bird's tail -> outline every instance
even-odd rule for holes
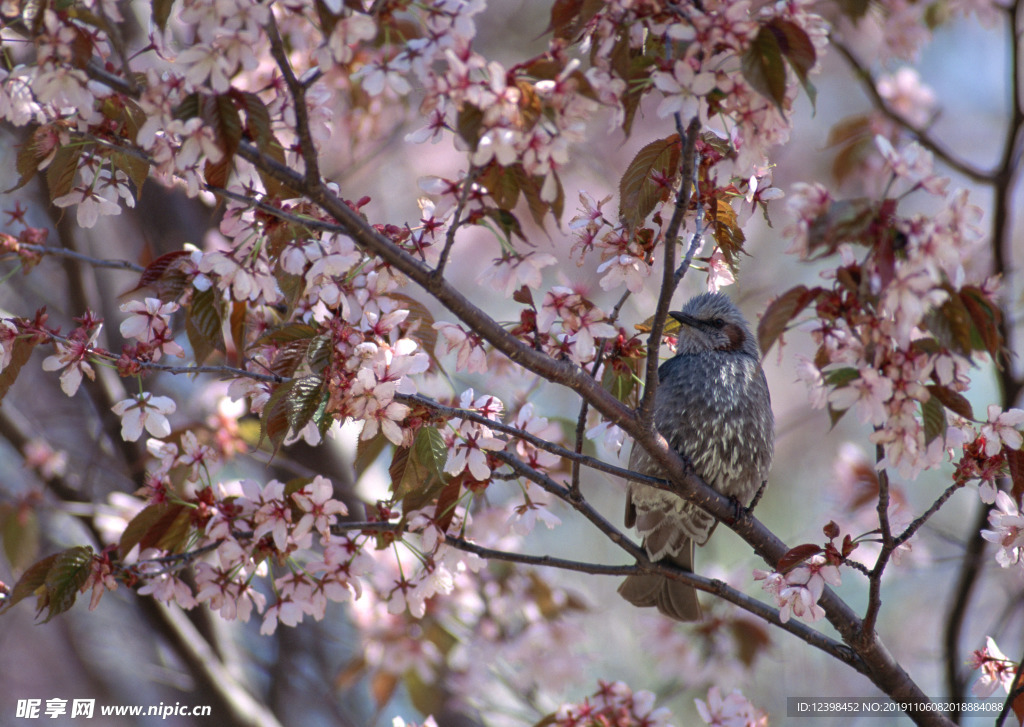
[[[661,613],[671,618],[684,622],[701,621],[702,614],[695,589],[690,585],[658,575],[637,574],[628,576],[618,588],[620,595],[636,607],[657,607]],[[667,556],[660,561],[674,565],[693,573],[694,555],[694,546],[691,540],[678,554]]]

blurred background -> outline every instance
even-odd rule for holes
[[[348,670],[365,649],[349,608],[332,607],[326,619],[260,637],[258,623],[227,623],[199,608],[185,619],[122,587],[89,613],[84,602],[47,624],[36,624],[29,600],[0,617],[0,724],[23,724],[13,716],[17,699],[92,698],[99,704],[212,704],[215,718],[92,718],[92,725],[247,724],[227,709],[199,645],[215,643],[220,660],[286,725],[390,725],[393,717],[420,720],[407,684],[382,708],[374,698],[380,682]],[[562,702],[577,700],[597,689],[597,679],[621,679],[634,688],[655,691],[677,725],[696,724],[693,697],[706,698],[707,685],[739,689],[777,724],[786,724],[786,697],[877,697],[868,680],[786,634],[764,629],[752,620],[748,630],[711,634],[630,607],[614,593],[619,579],[549,571],[542,576],[585,608],[572,611],[564,643],[540,644],[518,664],[477,663],[470,669],[493,672],[493,694],[479,695],[506,705],[490,713],[435,714],[440,725],[531,724]],[[116,516],[116,493],[131,493],[144,451],[130,444],[110,446],[98,431],[111,427],[108,392],[124,385],[111,370],[100,370],[101,381],[70,399],[60,392],[56,376],[29,365],[0,407],[0,502],[12,509],[42,501],[40,556],[92,538],[76,508],[56,502],[41,466],[26,466],[23,455],[29,443],[51,450],[42,460],[75,489],[73,500],[104,502]],[[860,456],[873,460],[866,429],[849,416],[831,431],[826,411],[812,409],[796,373],[797,355],[814,355],[809,338],[795,330],[765,358],[777,424],[776,464],[757,516],[789,544],[822,541],[821,528],[831,519],[853,533],[872,528],[853,515],[841,481]],[[945,698],[942,634],[965,537],[981,506],[974,487],[957,492],[885,580],[880,632],[889,649],[928,695]],[[997,162],[1009,113],[1007,28],[982,26],[973,18],[941,25],[913,67],[938,98],[934,135],[958,155],[985,169]],[[31,223],[51,228],[49,244],[69,244],[91,256],[138,261],[193,244],[208,245],[218,220],[217,208],[147,183],[136,209],[102,219],[92,230],[76,229],[72,215],[48,206],[36,183],[0,198],[4,210],[21,201]],[[356,123],[350,148],[333,149],[323,168],[348,198],[372,197],[364,211],[372,222],[416,223],[419,179],[426,176],[458,177],[466,158],[448,142],[412,146],[403,136],[421,124],[387,119]],[[563,175],[567,210],[560,224],[540,231],[521,215],[530,243],[567,263],[546,269],[545,286],[560,284],[586,290],[607,311],[619,296],[599,290],[594,259],[578,268],[568,259],[573,240],[566,226],[582,190],[598,199],[615,194],[622,172],[639,148],[672,132],[671,120],[657,118],[655,98],[643,108],[629,139],[598,117]],[[773,153],[773,185],[787,192],[794,182],[821,181],[835,189],[830,131],[837,122],[871,110],[871,102],[844,59],[829,49],[813,82],[818,92],[815,108],[800,94],[791,141]],[[130,272],[89,269],[48,257],[29,277],[3,269],[0,309],[23,317],[43,305],[66,332],[85,306],[96,310],[116,330],[120,298],[138,279]],[[800,282],[815,282],[822,268],[787,255],[785,198],[770,206],[771,225],[757,212],[743,224],[748,241],[736,285],[727,289],[753,322],[772,298]],[[329,476],[354,506],[387,496],[386,464],[380,462],[355,481],[351,465],[356,433],[347,429],[323,448],[294,445],[273,462],[237,459],[225,475],[265,480],[318,472]],[[477,50],[507,66],[545,49],[550,2],[502,0],[477,17]],[[1020,578],[987,559],[961,645],[964,657],[996,631],[1011,658],[1021,648]],[[605,563],[626,563],[622,552],[566,508],[554,508],[563,525],[533,531],[527,551]],[[500,243],[482,228],[467,228],[448,273],[472,299],[501,321],[515,316],[489,286],[477,285],[482,263],[500,255]],[[750,570],[763,566],[729,530],[720,527],[708,546],[697,552],[697,570],[761,597]],[[176,397],[180,419],[215,420],[224,389],[161,376],[146,383]],[[613,522],[621,523],[625,483],[585,470],[583,494]],[[456,374],[424,393],[446,396],[472,386],[513,403],[528,394],[524,382],[512,376],[498,392],[476,377]],[[557,652],[565,665],[561,680],[534,694],[516,694],[503,674],[551,666]],[[948,483],[948,468],[900,485],[913,514],[925,510]],[[578,404],[572,396],[531,395],[537,412],[571,432]],[[0,186],[6,190],[16,183],[15,157],[23,130],[0,129]],[[999,395],[988,365],[976,369],[969,397],[978,412]],[[631,298],[620,319],[627,328],[654,312],[654,287]],[[865,580],[847,569],[839,592],[856,610],[865,607]],[[951,174],[989,214],[992,191]],[[689,273],[675,303],[705,289],[705,275]],[[759,653],[749,666],[730,657],[745,645]],[[851,48],[860,58],[876,59],[870,39]],[[867,64],[876,74],[893,73],[903,64]],[[850,197],[866,193],[851,179],[839,188]],[[877,724],[847,717],[813,724]],[[14,582],[9,564],[0,561],[0,581]],[[709,609],[713,619],[727,611],[718,603]],[[434,308],[437,320],[453,320],[450,313]],[[48,724],[76,724],[81,720],[47,719]],[[751,646],[770,637],[766,651]]]

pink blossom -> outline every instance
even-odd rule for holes
[[[318,474],[311,482],[292,494],[292,498],[304,513],[295,527],[293,535],[297,537],[314,528],[327,540],[330,536],[330,526],[335,523],[339,515],[343,516],[349,514],[343,502],[333,499],[334,492],[330,480]]]
[[[910,66],[902,66],[894,74],[881,76],[876,83],[879,94],[888,104],[890,109],[917,127],[924,127],[930,119],[936,103],[935,93],[923,83],[917,70]]]
[[[990,697],[1001,686],[1006,694],[1010,694],[1017,672],[1017,665],[1002,652],[992,637],[986,637],[986,645],[983,649],[974,651],[969,661],[969,665],[974,669],[980,669],[982,673],[979,679],[972,688],[972,695],[981,699]]]
[[[704,723],[716,727],[768,727],[768,718],[766,714],[755,707],[737,688],[723,698],[718,686],[712,686],[708,692],[706,701],[699,699],[694,699],[699,714]]]
[[[985,454],[991,457],[999,453],[1004,445],[1011,449],[1020,449],[1024,440],[1020,430],[1024,422],[1024,410],[1014,409],[1003,411],[998,405],[992,404],[987,407],[987,422],[982,425],[980,434],[985,438]]]
[[[1000,549],[996,552],[996,560],[1004,568],[1021,562],[1024,545],[1024,517],[1020,512],[1016,503],[1006,491],[999,490],[995,498],[997,507],[990,511],[988,517],[989,522],[993,530],[981,530],[981,536],[988,541],[998,544]]]
[[[137,441],[144,429],[156,438],[165,438],[172,432],[167,417],[176,410],[176,403],[168,397],[154,396],[149,392],[143,392],[137,396],[118,402],[110,409],[121,418],[121,436],[126,441]]]
[[[608,259],[598,267],[596,273],[605,275],[600,280],[600,287],[605,290],[611,290],[623,284],[631,293],[638,293],[643,287],[647,278],[651,276],[651,268],[648,263],[636,256],[627,254],[621,254]]]
[[[67,342],[55,341],[56,353],[44,359],[41,366],[44,371],[53,371],[63,369],[60,378],[62,391],[68,396],[74,396],[80,386],[83,376],[95,381],[95,373],[87,358],[90,354],[103,325],[98,325],[87,338],[74,332]]]

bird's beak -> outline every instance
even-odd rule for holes
[[[676,312],[669,312],[669,316],[670,316],[682,325],[693,327],[697,327],[699,323],[698,319],[678,311]]]

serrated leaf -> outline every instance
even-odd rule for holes
[[[776,572],[785,573],[798,566],[813,556],[821,553],[823,549],[818,545],[811,543],[807,543],[795,546],[781,556],[776,566]]]
[[[214,350],[224,350],[222,330],[223,323],[220,307],[220,301],[213,286],[205,291],[195,291],[193,295],[185,317],[186,332],[197,364],[202,364]]]
[[[980,343],[978,347],[988,351],[994,360],[998,357],[1002,344],[1000,329],[1002,315],[999,307],[990,300],[983,290],[975,286],[965,286],[959,291],[959,296],[974,325]]]
[[[269,439],[275,454],[287,435],[289,428],[289,417],[288,396],[295,381],[288,381],[277,386],[266,403],[261,418],[261,427],[259,443],[262,444],[264,439]]]
[[[947,420],[944,407],[937,397],[929,397],[927,401],[921,403],[921,411],[924,428],[925,445],[929,445],[934,440],[939,437],[945,437],[947,426]]]
[[[518,202],[520,191],[520,181],[526,178],[526,174],[519,163],[507,168],[503,168],[496,162],[492,162],[480,176],[479,181],[500,209],[512,210]]]
[[[44,584],[46,592],[45,597],[40,597],[39,612],[45,607],[49,612],[43,622],[45,623],[55,616],[68,610],[74,603],[81,588],[90,574],[93,551],[89,546],[76,546],[58,554],[46,575]]]
[[[707,213],[713,225],[715,239],[719,249],[733,273],[737,273],[738,256],[742,251],[743,245],[746,239],[745,235],[740,227],[738,218],[730,203],[723,199],[714,199],[714,215]]]
[[[263,154],[272,142],[273,138],[269,111],[260,97],[252,92],[241,92],[240,94],[246,113],[245,130],[254,141],[259,151]]]
[[[33,336],[19,337],[15,338],[11,347],[10,360],[8,364],[0,373],[0,401],[1,403],[14,383],[23,366],[29,359],[39,340]]]
[[[784,293],[771,302],[759,321],[757,334],[760,348],[762,355],[766,355],[774,343],[785,331],[790,321],[812,302],[816,299],[821,290],[820,288],[809,289],[803,285],[798,285]]]
[[[442,487],[437,496],[437,504],[435,508],[435,520],[439,529],[446,532],[453,520],[456,508],[461,492],[464,475],[454,478]]]
[[[79,145],[67,145],[59,148],[55,153],[54,157],[46,171],[48,189],[51,201],[69,193],[72,189],[80,158],[85,147]]]
[[[631,229],[639,225],[654,209],[657,204],[671,193],[671,187],[678,175],[681,152],[680,138],[678,134],[673,134],[665,138],[653,141],[641,149],[629,164],[620,181],[619,188],[619,216]],[[656,176],[660,177],[662,181],[655,181]]]
[[[314,374],[295,381],[288,398],[288,420],[291,431],[297,434],[308,424],[327,395],[323,387],[323,379],[319,374]]]
[[[24,599],[40,590],[45,584],[47,575],[60,554],[56,553],[44,558],[27,568],[12,588],[8,596],[0,606],[0,613],[5,612]]]
[[[16,158],[16,169],[19,174],[19,180],[14,186],[4,191],[9,193],[21,188],[34,178],[37,173],[40,162],[45,158],[40,148],[40,142],[52,133],[49,126],[38,126],[19,149]]]
[[[752,88],[767,99],[773,102],[780,112],[784,112],[786,84],[786,70],[783,55],[776,34],[767,26],[762,26],[742,58],[741,67],[743,77]]]
[[[456,121],[456,130],[458,134],[466,143],[469,147],[471,151],[475,151],[478,145],[481,134],[481,127],[483,120],[483,112],[477,107],[471,104],[463,104],[458,113]]]
[[[443,437],[435,426],[423,426],[417,431],[413,445],[414,454],[419,462],[426,464],[435,476],[444,477],[443,470],[447,461],[448,451]]]
[[[402,502],[404,511],[409,512],[423,507],[430,503],[444,486],[445,481],[439,472],[432,455],[427,460],[421,459],[414,442],[414,447],[400,447],[396,449],[389,471],[392,480],[391,489],[393,502]]]

